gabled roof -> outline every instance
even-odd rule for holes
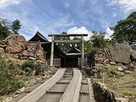
[[[49,42],[41,33],[37,31],[36,34],[28,41],[36,41],[45,42]]]
[[[81,55],[81,51],[74,47],[73,47],[65,54],[68,56],[80,56]]]
[[[80,53],[82,52],[78,49],[74,47],[73,47],[68,51],[66,52],[69,53]]]

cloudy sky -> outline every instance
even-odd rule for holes
[[[23,34],[28,41],[38,30],[41,33],[48,39],[48,34],[61,34],[62,32],[73,33],[88,33],[90,38],[92,33],[90,32],[94,30],[98,32],[102,31],[103,32],[108,32],[106,33],[111,34],[114,32],[109,29],[109,27],[114,27],[119,20],[124,19],[128,16],[131,12],[136,11],[136,0],[0,0],[0,17],[2,18],[6,18],[11,22],[17,19],[19,19],[21,23],[21,29],[19,32],[22,36]],[[108,36],[107,34],[106,37]]]

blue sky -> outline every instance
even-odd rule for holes
[[[114,32],[109,29],[109,27],[113,27],[118,23],[116,22],[122,19],[125,19],[131,12],[136,11],[136,0],[0,0],[0,17],[8,19],[11,22],[15,20],[15,19],[19,19],[22,25],[20,30],[19,31],[20,34],[25,36],[25,37],[28,41],[37,31],[41,32],[48,40],[48,34],[61,34],[62,32],[73,33],[88,33],[89,35],[87,39],[92,35],[91,31],[96,30],[94,31],[100,32],[100,31],[104,32],[108,32],[107,33],[106,37],[108,37],[108,33],[110,35]]]

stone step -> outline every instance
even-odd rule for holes
[[[49,90],[45,92],[48,94],[63,94],[65,92],[63,91],[53,90]]]
[[[87,85],[89,84],[85,82],[81,82],[82,85]]]
[[[63,75],[74,75],[71,73],[66,73]]]
[[[82,77],[82,75],[80,71],[81,70],[73,69],[74,71],[73,70],[74,75],[71,81],[70,82],[70,83],[67,87],[64,93],[60,99],[59,102],[78,102],[79,98],[79,94],[81,93],[79,93],[81,85]]]
[[[69,84],[71,82],[56,82],[56,84]]]
[[[46,81],[41,85],[34,90],[32,91],[28,94],[19,100],[17,101],[20,102],[36,102],[41,99],[41,97],[45,95],[46,91],[48,91],[52,86],[53,88],[54,84],[62,78],[64,74],[66,69],[58,69],[58,71],[54,74],[56,75],[54,75],[49,79]],[[61,96],[61,94],[52,94],[56,96]],[[50,102],[52,101],[48,101],[46,102]],[[63,87],[65,85],[64,83]],[[62,92],[57,92],[60,93]]]
[[[63,75],[64,78],[70,78],[74,76],[68,75]]]
[[[89,92],[87,91],[80,91],[80,95],[89,95]]]
[[[81,84],[84,85],[88,85],[88,83],[89,82],[82,80]]]
[[[62,79],[55,83],[58,84],[69,84],[71,80],[70,79],[66,79],[62,78]]]

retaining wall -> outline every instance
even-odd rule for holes
[[[96,102],[128,102],[128,100],[123,98],[117,97],[115,93],[114,93],[110,90],[103,84],[99,82],[97,82],[97,81],[92,79],[92,82],[94,91],[94,95]]]

